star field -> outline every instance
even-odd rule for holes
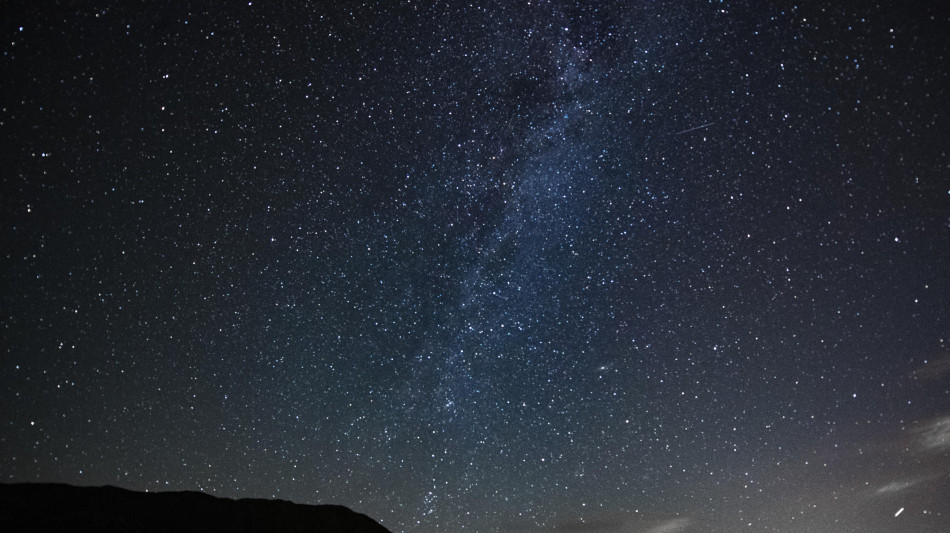
[[[0,479],[6,482],[48,481],[347,505],[396,532],[471,531],[733,532],[945,531],[950,525],[950,166],[947,154],[950,14],[937,6],[882,2],[858,7],[726,2],[454,2],[307,3],[290,8],[272,3],[7,3],[0,28],[0,164],[3,168],[0,345]]]

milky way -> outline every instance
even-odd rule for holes
[[[0,74],[3,244],[0,331],[0,475],[5,482],[47,481],[342,504],[371,516],[393,531],[639,531],[946,531],[950,526],[950,184],[947,159],[950,16],[942,9],[886,2],[859,8],[713,2],[308,3],[292,9],[261,2],[225,5],[38,5],[16,1],[5,6]]]

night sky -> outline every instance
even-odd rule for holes
[[[0,19],[0,217],[0,481],[46,481],[347,505],[397,532],[704,532],[950,531],[950,12],[939,3],[862,2],[863,7],[761,2],[471,2],[291,3],[255,2],[4,2]]]

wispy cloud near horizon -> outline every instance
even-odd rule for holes
[[[901,480],[888,483],[880,487],[875,491],[875,495],[883,495],[892,494],[906,490],[920,483],[920,480],[916,479],[912,479],[908,480]]]
[[[944,416],[933,421],[919,431],[919,443],[920,447],[927,451],[945,451],[950,450],[950,416]]]
[[[646,531],[648,533],[678,533],[683,531],[692,524],[692,520],[688,518],[677,518],[668,520],[654,526]]]

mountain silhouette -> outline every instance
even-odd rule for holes
[[[367,516],[337,505],[303,505],[281,500],[251,499],[235,500],[215,497],[199,492],[169,492],[143,493],[110,486],[98,487],[79,487],[62,484],[0,484],[0,524],[4,531],[27,532],[60,531],[114,533],[214,532],[245,533],[268,531],[321,533],[389,533],[387,529]]]

